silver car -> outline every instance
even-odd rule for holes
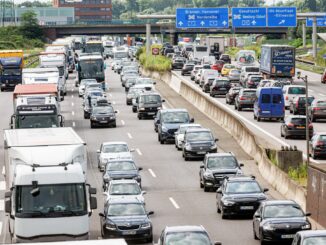
[[[236,81],[234,82],[239,82],[240,78],[240,74],[241,72],[237,69],[231,69],[229,73],[228,77],[231,82]]]

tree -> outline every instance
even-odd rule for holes
[[[17,5],[19,7],[48,7],[52,6],[52,3],[50,1],[48,2],[32,1],[34,2],[28,1],[24,1],[26,2],[23,2]]]
[[[36,13],[33,11],[27,11],[21,15],[21,24],[20,29],[24,37],[25,37],[33,39],[42,39],[43,35],[42,29],[40,27],[38,23],[38,21]]]
[[[121,14],[125,12],[126,10],[125,4],[119,0],[113,0],[112,3],[112,9],[113,19],[119,19]]]

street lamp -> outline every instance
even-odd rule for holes
[[[308,108],[309,105],[308,100],[308,77],[307,75],[303,76],[301,76],[301,72],[297,72],[297,78],[303,80],[305,84],[306,94],[305,92],[306,101],[305,105],[306,123],[305,127],[306,129],[306,149],[307,161],[307,165],[308,167],[310,162],[309,147],[310,136],[309,133],[309,125]]]

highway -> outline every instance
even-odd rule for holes
[[[138,166],[143,167],[142,176],[142,186],[147,193],[145,197],[147,210],[156,212],[152,217],[154,232],[154,242],[156,243],[161,231],[165,226],[199,224],[203,225],[209,233],[213,241],[220,241],[225,245],[232,245],[236,244],[247,245],[260,244],[252,238],[252,219],[240,219],[222,220],[221,215],[216,213],[215,192],[205,193],[199,186],[199,171],[200,161],[184,161],[180,152],[176,150],[173,144],[160,145],[153,127],[153,120],[138,120],[136,116],[125,103],[125,93],[120,84],[120,77],[108,68],[106,74],[106,81],[109,87],[107,96],[117,111],[117,128],[107,128],[91,129],[89,120],[83,119],[82,100],[78,96],[77,88],[74,87],[74,77],[69,80],[68,93],[61,105],[62,112],[65,117],[65,125],[75,128],[78,134],[87,142],[88,150],[88,182],[93,186],[97,187],[98,208],[91,217],[91,239],[98,239],[100,235],[100,225],[98,213],[103,210],[102,175],[97,168],[96,151],[103,141],[126,141],[130,147],[135,149],[134,156]],[[244,170],[245,174],[252,174],[256,176],[262,187],[271,189],[268,193],[269,197],[279,199],[283,197],[272,189],[262,178],[259,174],[255,163],[250,156],[244,153],[230,135],[190,104],[183,99],[163,83],[158,81],[156,88],[166,101],[164,106],[168,108],[179,107],[187,108],[191,115],[195,118],[195,122],[211,129],[216,137],[219,138],[219,151],[233,151],[240,162],[245,164]],[[3,129],[8,127],[10,117],[13,111],[12,104],[12,92],[5,92],[0,94],[0,103],[2,104],[0,125]],[[4,213],[4,196],[5,184],[1,174],[0,185],[1,196],[0,207],[0,243],[10,242],[7,223],[7,218]],[[0,158],[4,158],[3,145],[3,134],[0,135]],[[250,112],[240,112],[249,117]],[[3,169],[3,161],[1,161],[0,168]]]
[[[273,121],[265,121],[257,122],[253,117],[253,111],[249,109],[237,112],[242,117],[242,121],[258,136],[259,142],[268,148],[272,143],[274,147],[278,148],[282,145],[286,145],[297,146],[298,149],[302,150],[305,155],[306,149],[306,142],[303,138],[287,139],[282,138],[280,134],[280,127],[281,123]],[[321,75],[314,73],[301,70],[297,70],[302,72],[302,76],[308,75],[308,92],[309,96],[313,96],[316,98],[326,98],[326,94],[325,85],[320,82]],[[326,120],[319,120],[313,123],[314,129],[317,132],[324,132],[326,128],[325,127]],[[229,105],[225,103],[225,96],[220,96],[215,99],[225,106],[233,110],[234,110],[234,105]],[[300,85],[304,85],[304,82],[295,78],[294,83]],[[311,161],[319,163],[326,163],[326,160],[313,160],[311,157]],[[190,76],[183,76],[183,78],[192,83],[195,84],[194,81],[191,81]],[[181,71],[174,71],[181,76]],[[289,110],[286,110],[286,115],[290,115]],[[201,92],[201,89],[198,85],[198,88]],[[209,94],[206,95],[209,97]]]

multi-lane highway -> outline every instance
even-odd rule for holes
[[[260,244],[252,238],[252,219],[238,219],[222,220],[221,215],[216,212],[215,193],[204,193],[199,186],[199,169],[200,161],[194,161],[184,162],[180,152],[175,149],[174,145],[161,145],[157,140],[157,136],[153,129],[153,120],[138,120],[136,116],[125,103],[125,93],[120,83],[120,77],[107,68],[106,73],[106,79],[109,89],[107,96],[117,111],[117,128],[105,128],[91,129],[89,120],[83,119],[82,101],[78,96],[77,88],[74,87],[74,78],[69,79],[68,93],[61,105],[62,112],[65,117],[65,125],[75,128],[78,134],[87,142],[88,150],[88,182],[93,186],[97,187],[98,208],[91,217],[91,238],[96,239],[100,237],[100,225],[98,213],[103,210],[102,175],[98,170],[96,152],[102,142],[107,141],[126,141],[130,147],[135,149],[134,155],[137,165],[142,167],[143,190],[147,191],[145,198],[147,210],[156,212],[152,217],[154,232],[154,241],[156,242],[163,228],[168,225],[178,225],[201,224],[207,229],[213,241],[220,241],[225,245],[241,244],[243,245]],[[244,170],[245,174],[252,174],[256,176],[262,186],[270,189],[268,194],[270,198],[282,198],[279,193],[275,192],[259,175],[255,162],[243,152],[237,143],[226,132],[207,117],[183,99],[163,83],[159,82],[155,87],[166,101],[164,106],[168,108],[178,107],[187,108],[196,121],[206,127],[210,128],[219,140],[219,151],[233,151],[240,162],[245,164]],[[8,128],[10,117],[13,111],[12,104],[12,92],[5,92],[0,94],[0,103],[2,104],[0,125],[3,129]],[[10,242],[7,223],[7,218],[4,212],[4,203],[3,198],[6,185],[1,175],[0,190],[2,199],[0,203],[0,243]],[[0,155],[3,160],[3,138],[1,133],[0,144]],[[5,172],[2,160],[0,167]]]

